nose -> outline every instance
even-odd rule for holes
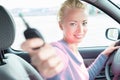
[[[84,33],[84,26],[81,24],[79,24],[77,30],[77,32],[82,33],[80,34]]]

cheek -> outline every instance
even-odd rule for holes
[[[64,37],[68,40],[72,38],[74,32],[73,32],[69,29],[64,29],[63,31]]]
[[[75,31],[75,30],[68,28],[66,29],[65,30],[65,34],[69,35],[68,36],[73,34]]]
[[[84,29],[85,35],[87,33],[88,29],[86,28]]]

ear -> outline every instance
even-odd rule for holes
[[[59,22],[59,26],[62,31],[63,29],[62,22],[60,20]]]

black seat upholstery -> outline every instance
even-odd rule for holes
[[[0,6],[0,80],[42,80],[42,78],[36,70],[28,63],[23,59],[20,57],[14,54],[9,53],[5,54],[4,50],[8,49],[10,46],[11,48],[11,46],[14,41],[15,35],[15,31],[14,26],[15,28],[14,21],[11,16],[9,12],[2,6]]]

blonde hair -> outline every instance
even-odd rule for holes
[[[86,7],[87,6],[80,1],[78,0],[66,0],[62,5],[58,13],[58,20],[61,21],[63,19],[64,13],[66,9],[75,8],[85,9]]]

